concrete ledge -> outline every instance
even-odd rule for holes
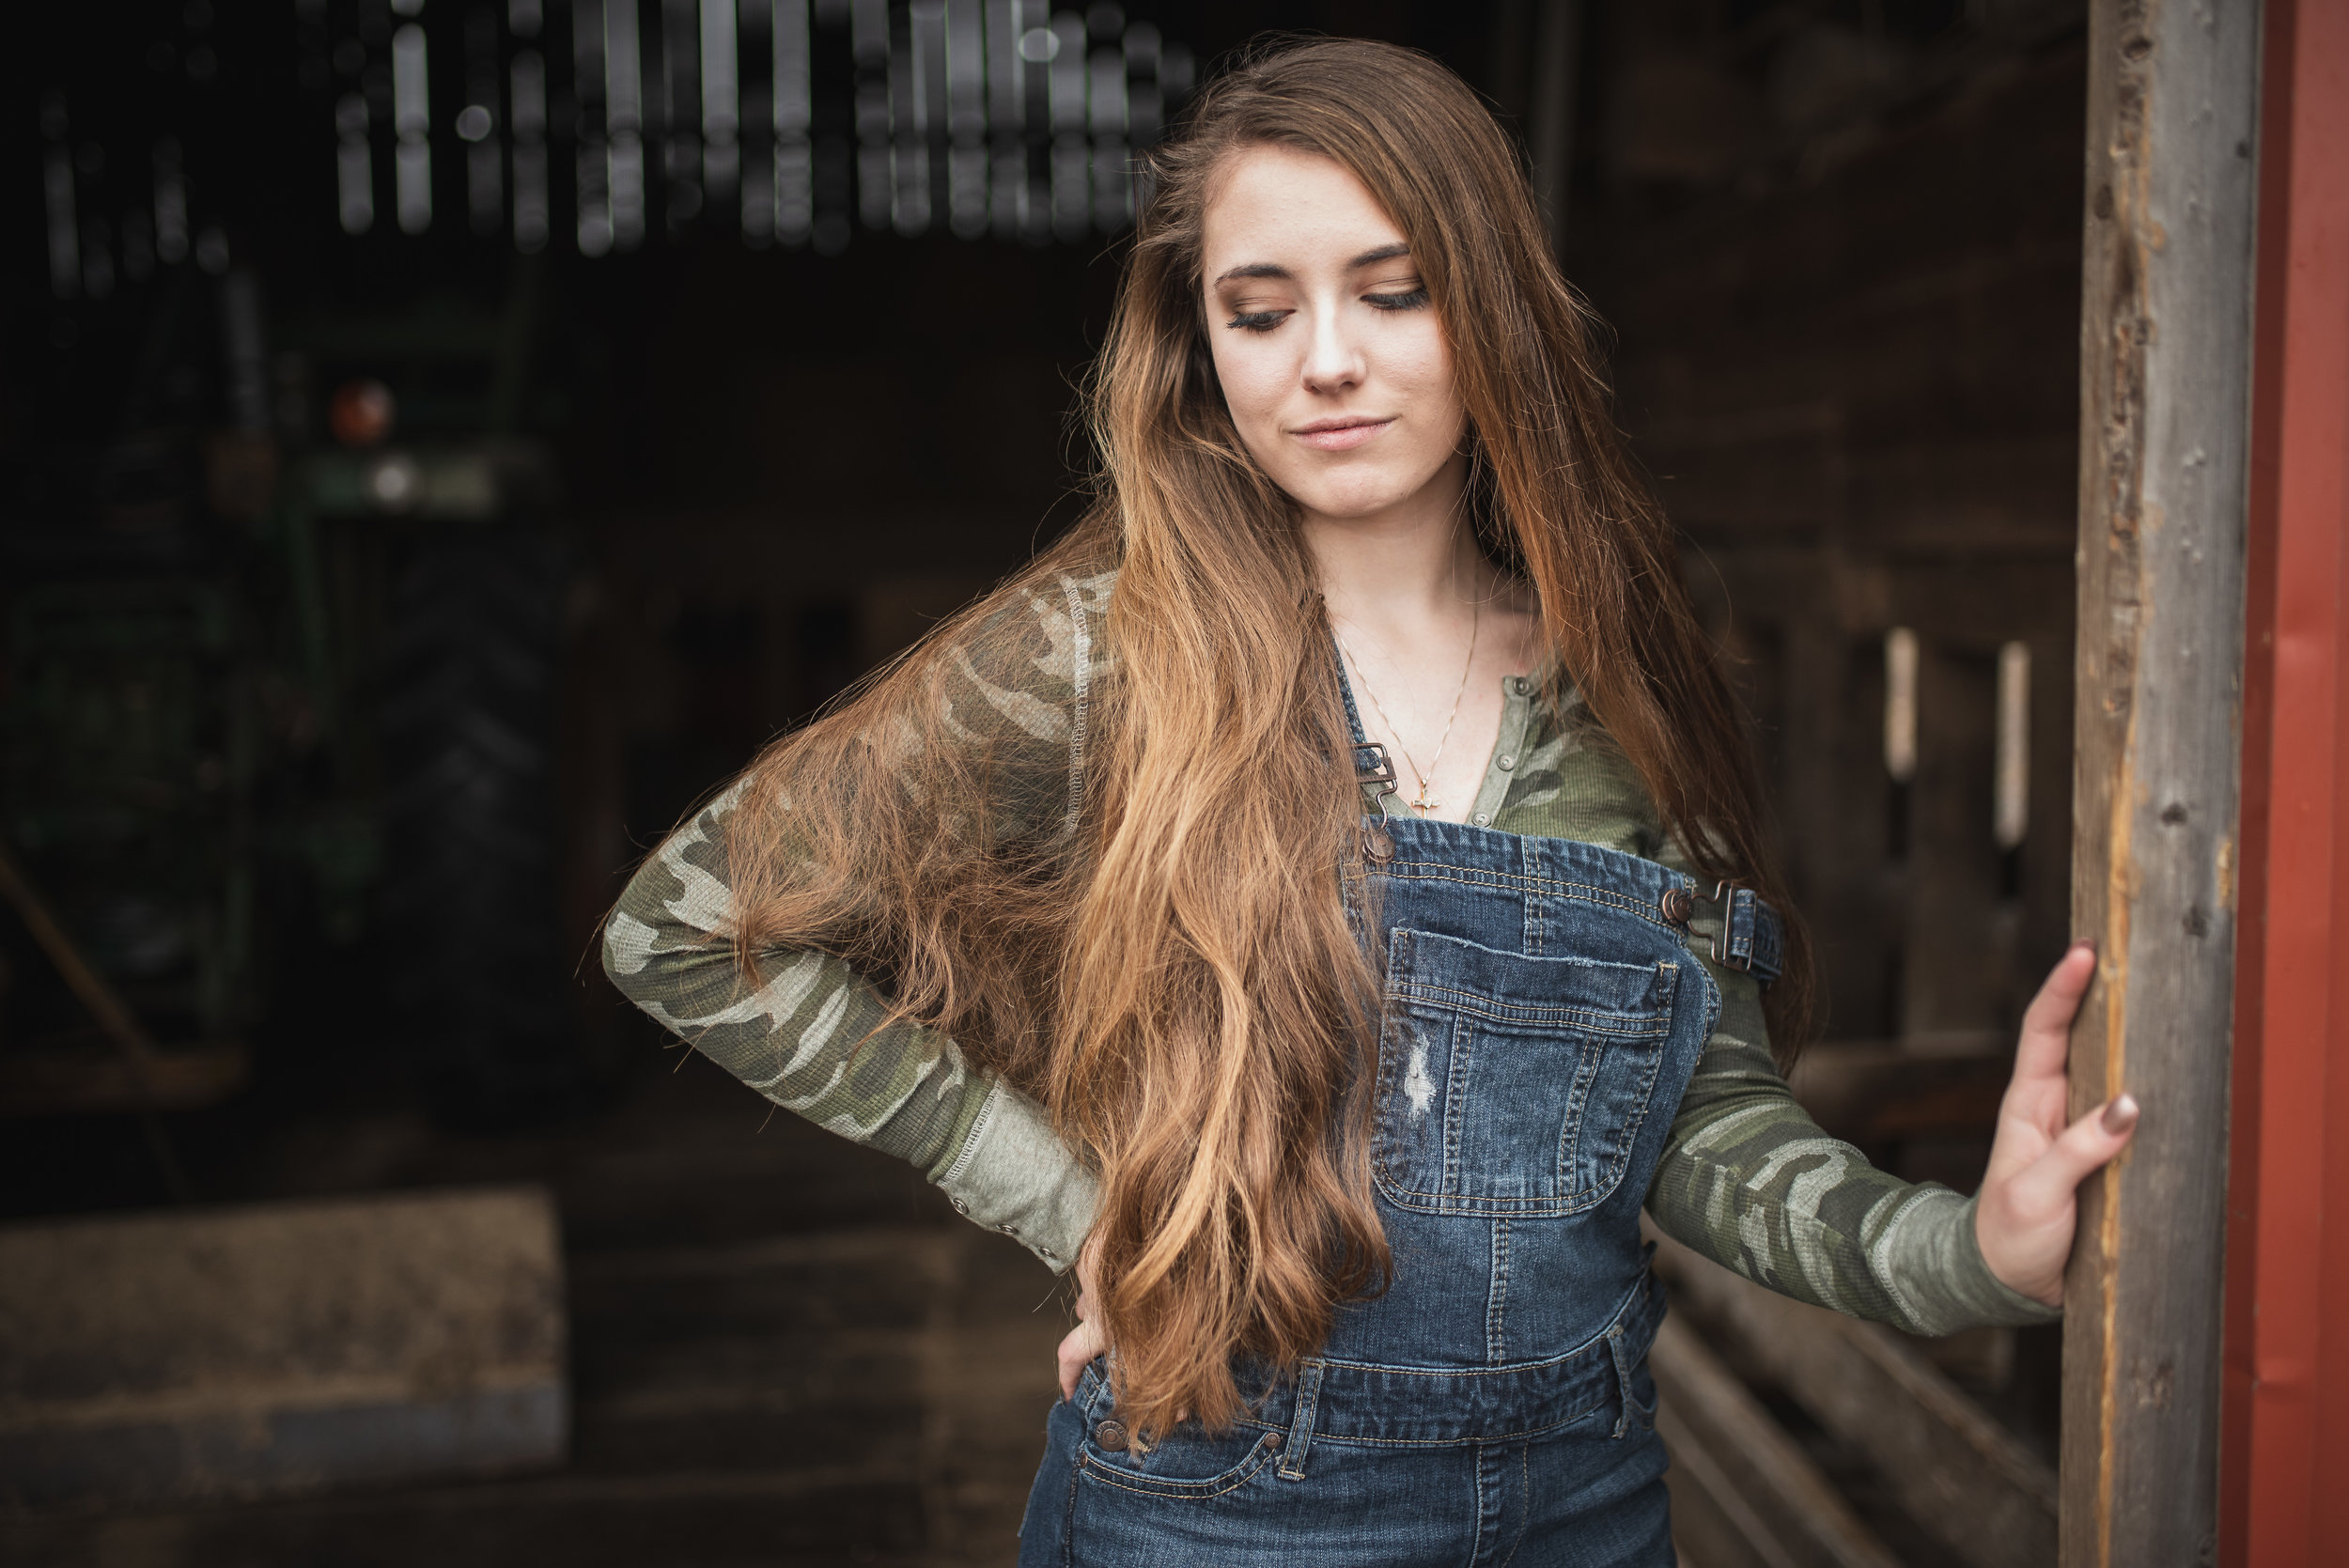
[[[343,1483],[513,1470],[561,1462],[568,1436],[563,1277],[552,1202],[541,1188],[426,1193],[48,1223],[0,1229],[0,1502],[20,1507],[248,1496]]]

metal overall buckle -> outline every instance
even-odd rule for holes
[[[1729,880],[1721,878],[1707,900],[1722,907],[1720,923],[1711,943],[1711,957],[1722,967],[1749,972],[1753,966],[1750,951],[1737,953],[1731,950],[1729,940],[1736,911],[1733,901],[1737,893],[1750,892]]]
[[[1721,924],[1712,944],[1712,958],[1722,967],[1752,974],[1766,989],[1783,971],[1786,935],[1783,918],[1753,890],[1725,880],[1718,882],[1712,899],[1722,907]]]
[[[1766,987],[1779,978],[1782,969],[1784,932],[1781,917],[1753,890],[1726,879],[1718,880],[1708,901],[1720,906],[1720,924],[1709,945],[1709,957],[1722,968],[1754,975]],[[1666,921],[1687,930],[1699,900],[1693,891],[1675,882],[1658,897],[1658,909]]]
[[[1383,800],[1397,793],[1396,777],[1392,760],[1384,744],[1363,741],[1354,744],[1354,757],[1358,786],[1373,787],[1379,805],[1379,817],[1384,818]],[[1362,832],[1363,850],[1370,859],[1382,863],[1392,860],[1395,851],[1392,838],[1382,826],[1366,826]]]

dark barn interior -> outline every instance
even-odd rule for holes
[[[916,1174],[768,1108],[621,1002],[594,963],[595,927],[640,854],[757,750],[1001,575],[1075,516],[1089,458],[1068,413],[1109,310],[1132,195],[1122,170],[1219,58],[1268,31],[1371,35],[1428,50],[1477,85],[1521,135],[1570,275],[1613,329],[1621,420],[1687,541],[1688,574],[1748,700],[1796,890],[1819,941],[1830,1016],[1794,1080],[1822,1124],[1906,1176],[1976,1183],[2021,1006],[2066,938],[2085,20],[2072,0],[1198,0],[1051,11],[1038,0],[300,0],[121,4],[41,8],[8,62],[6,352],[0,355],[0,1210],[28,1249],[86,1219],[335,1199],[357,1234],[396,1196],[526,1188],[552,1204],[561,1250],[536,1265],[556,1448],[433,1469],[426,1436],[355,1479],[156,1459],[127,1480],[43,1445],[161,1385],[100,1343],[63,1382],[0,1344],[0,1558],[29,1564],[1011,1562],[1066,1296],[1019,1247],[964,1225]],[[1683,1560],[1696,1568],[1814,1563],[2052,1563],[2058,1330],[1982,1330],[1929,1343],[1779,1302],[1703,1263],[1666,1255],[1681,1326],[1656,1351]],[[142,1415],[150,1436],[208,1419],[200,1376]]]

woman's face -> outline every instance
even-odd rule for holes
[[[1457,485],[1466,417],[1455,387],[1450,349],[1400,229],[1358,178],[1331,159],[1288,147],[1259,147],[1234,153],[1205,211],[1203,280],[1214,364],[1239,438],[1276,485],[1310,513],[1335,520],[1367,519],[1422,496],[1443,476]]]

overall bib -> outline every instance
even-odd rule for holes
[[[1681,1098],[1720,1006],[1717,987],[1686,941],[1691,878],[1657,863],[1578,841],[1523,836],[1443,820],[1364,817],[1367,881],[1348,901],[1374,923],[1384,988],[1376,1072],[1374,1180],[1393,1271],[1384,1295],[1340,1307],[1326,1347],[1287,1376],[1242,1372],[1242,1390],[1260,1389],[1238,1424],[1219,1435],[1186,1421],[1145,1450],[1117,1421],[1101,1360],[1048,1420],[1048,1449],[1022,1523],[1021,1568],[1320,1563],[1400,1568],[1499,1564],[1670,1568],[1674,1560],[1647,1355],[1665,1308],[1639,1233],[1639,1213]],[[1779,932],[1768,908],[1740,889],[1724,909],[1730,951],[1774,973]]]

